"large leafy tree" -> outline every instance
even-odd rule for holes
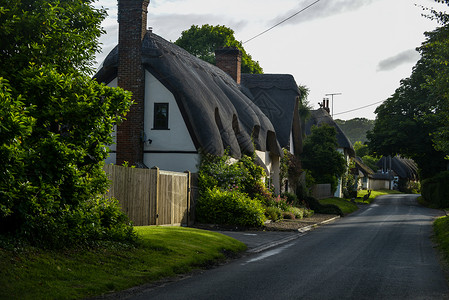
[[[427,39],[419,49],[422,57],[413,68],[411,76],[401,81],[400,86],[391,97],[376,109],[377,115],[374,128],[367,135],[370,149],[378,155],[392,155],[399,154],[413,159],[419,166],[421,179],[431,177],[441,171],[445,170],[447,163],[444,158],[449,152],[448,142],[449,132],[447,123],[449,116],[448,112],[449,90],[448,86],[449,80],[449,72],[447,72],[449,31],[446,24],[432,32],[426,33]],[[440,15],[434,11],[436,16]]]
[[[94,56],[99,47],[98,39],[102,32],[100,24],[105,15],[104,10],[92,7],[93,0],[20,0],[14,1],[0,0],[0,198],[0,232],[20,235],[37,244],[52,246],[105,238],[131,238],[132,229],[123,222],[124,218],[115,203],[104,200],[99,196],[106,191],[108,184],[102,165],[108,153],[105,144],[112,143],[111,132],[114,124],[120,121],[131,105],[129,93],[117,88],[110,88],[96,82],[90,78]]]
[[[310,135],[304,140],[303,152],[301,156],[302,167],[305,169],[310,171],[312,176],[317,183],[332,183],[334,189],[336,187],[337,179],[345,173],[346,169],[346,162],[342,154],[337,151],[338,144],[337,141],[335,128],[327,124],[322,124],[320,127],[313,126]]]
[[[212,64],[215,64],[215,50],[224,47],[237,47],[242,53],[242,73],[261,74],[263,71],[258,62],[253,60],[251,56],[244,50],[242,43],[235,39],[233,30],[225,26],[216,25],[216,26],[205,24],[200,27],[196,25],[192,25],[189,29],[182,32],[181,37],[176,40],[175,44],[186,50],[190,53]]]

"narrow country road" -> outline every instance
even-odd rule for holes
[[[150,289],[129,299],[312,299],[449,299],[449,290],[430,238],[432,233],[432,220],[442,212],[417,206],[416,195],[389,195],[380,197],[371,205],[333,223],[314,230],[283,246],[257,254],[244,257],[229,264],[164,286]]]

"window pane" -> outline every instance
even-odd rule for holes
[[[154,106],[154,123],[153,125],[154,129],[168,129],[168,103],[155,103]]]

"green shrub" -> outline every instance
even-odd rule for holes
[[[266,214],[267,218],[273,221],[276,221],[281,219],[282,217],[282,211],[280,208],[271,206],[269,207],[267,207],[265,211],[265,216]]]
[[[76,208],[66,208],[55,215],[36,214],[35,216],[30,217],[28,231],[25,231],[21,234],[34,245],[44,248],[64,248],[76,245],[92,246],[101,241],[116,241],[133,243],[137,241],[137,236],[127,216],[122,212],[116,199],[110,199],[100,196],[85,202]]]
[[[287,192],[285,192],[281,194],[281,197],[286,199],[287,203],[291,204],[289,205],[294,205],[298,203],[298,198],[295,194]]]
[[[262,226],[266,220],[262,204],[256,200],[252,200],[245,194],[235,190],[233,191],[222,190],[216,186],[211,189],[207,189],[203,191],[198,200],[196,211],[196,217],[198,222],[203,223],[208,223],[232,225],[245,226],[245,227]]]
[[[328,214],[336,214],[342,216],[344,215],[340,208],[337,206],[332,204],[328,204],[324,205],[320,204],[318,200],[313,197],[307,197],[306,196],[305,201],[308,205],[310,209],[317,213]]]
[[[295,219],[302,219],[304,215],[304,208],[300,208],[292,206],[288,208],[288,212],[290,212],[294,215]]]
[[[449,171],[444,171],[431,178],[423,180],[421,187],[421,193],[427,203],[428,201],[432,206],[440,208],[449,208]]]
[[[284,219],[290,219],[294,220],[295,219],[295,215],[292,212],[288,211],[284,211],[282,214]]]

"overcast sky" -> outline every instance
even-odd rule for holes
[[[298,84],[305,85],[310,89],[309,101],[316,109],[322,100],[326,94],[337,93],[332,104],[334,117],[345,120],[360,117],[375,119],[374,111],[380,102],[392,95],[402,79],[410,76],[412,68],[420,56],[415,50],[425,39],[424,32],[436,29],[437,23],[421,16],[424,11],[419,6],[438,7],[433,0],[229,0],[151,0],[149,5],[148,26],[153,28],[153,32],[170,41],[174,41],[180,37],[182,31],[189,29],[191,25],[224,25],[234,30],[236,39],[243,42],[245,50],[260,64],[265,73],[292,74]],[[107,33],[99,40],[103,45],[103,52],[97,56],[97,61],[101,62],[107,54],[118,42],[117,0],[99,0],[98,5],[107,8],[109,16],[102,24]],[[275,28],[256,38],[252,38],[294,14],[296,15]],[[309,9],[296,14],[310,5]]]

